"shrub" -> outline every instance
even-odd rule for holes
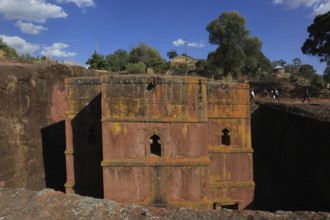
[[[128,63],[125,68],[126,69],[128,73],[135,74],[145,74],[146,72],[146,65],[143,63],[141,62],[137,62],[139,63]]]

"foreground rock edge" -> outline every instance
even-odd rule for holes
[[[313,212],[301,211],[297,212],[281,211],[273,212],[245,210],[230,210],[224,209],[220,211],[216,211],[211,209],[196,209],[183,207],[174,209],[137,205],[120,205],[113,201],[104,199],[99,199],[81,196],[74,194],[67,194],[49,189],[44,189],[37,192],[24,189],[0,188],[0,220],[17,219],[108,219],[188,219],[192,220],[197,219],[243,219],[313,219],[330,219],[330,213],[326,212]]]

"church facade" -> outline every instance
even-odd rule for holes
[[[243,209],[252,205],[254,192],[253,171],[253,150],[251,144],[249,89],[248,84],[226,84],[220,81],[209,81],[204,78],[183,76],[117,75],[109,75],[98,77],[66,78],[66,163],[67,173],[66,192],[109,199],[124,204],[144,204],[165,207],[225,207]]]

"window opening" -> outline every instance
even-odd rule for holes
[[[223,131],[222,129],[222,134],[221,141],[222,145],[230,146],[230,131],[228,129],[224,129]]]
[[[160,157],[161,155],[161,150],[160,137],[156,135],[152,135],[154,136],[151,136],[150,141],[150,151],[152,155],[155,155]]]

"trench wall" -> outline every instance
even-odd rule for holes
[[[57,64],[39,64],[23,63],[12,61],[0,60],[0,187],[23,188],[34,190],[39,190],[47,187],[63,191],[66,178],[65,167],[65,157],[63,153],[65,149],[65,95],[64,78],[93,74],[87,70],[79,67]]]
[[[264,106],[261,106],[252,113],[252,136],[254,151],[254,177],[256,185],[255,190],[255,204],[257,209],[273,211],[278,210],[297,210],[330,211],[330,192],[329,188],[330,182],[330,163],[329,159],[330,149],[330,126],[329,122],[324,122]]]

